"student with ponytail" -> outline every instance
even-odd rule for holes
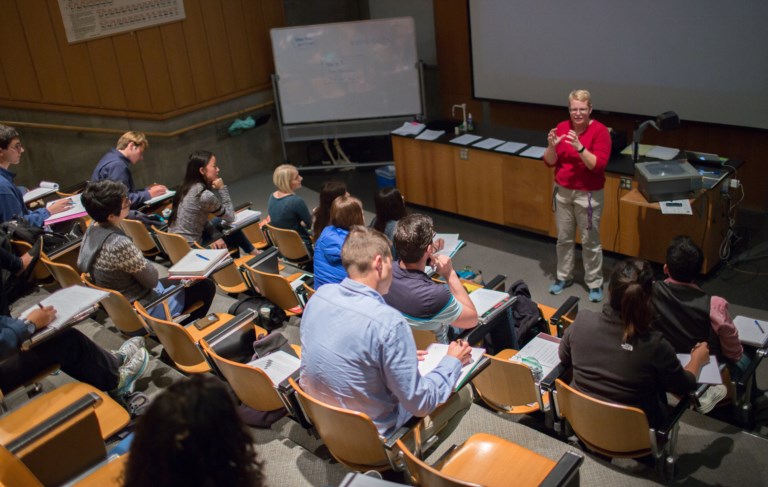
[[[653,275],[650,265],[645,260],[629,259],[618,264],[613,271],[609,283],[609,299],[600,313],[582,309],[573,324],[566,330],[560,345],[559,353],[562,363],[573,367],[572,387],[601,400],[637,407],[644,410],[652,427],[662,425],[666,415],[666,391],[684,395],[696,388],[696,379],[701,369],[709,360],[709,350],[706,342],[697,343],[691,351],[692,359],[685,367],[681,366],[672,347],[659,332],[651,329],[653,310],[651,302]]]

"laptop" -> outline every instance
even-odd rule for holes
[[[723,162],[717,154],[689,151],[685,151],[686,160],[691,164],[695,166],[701,165],[712,166],[722,166]]]

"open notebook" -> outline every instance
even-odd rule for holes
[[[169,277],[174,278],[207,276],[221,264],[225,259],[229,257],[228,249],[192,249],[178,262],[171,267],[168,271]]]
[[[436,368],[440,362],[447,354],[449,345],[447,344],[434,343],[427,347],[427,354],[424,360],[419,363],[418,368],[419,372],[423,377]],[[458,391],[462,387],[468,382],[470,375],[483,361],[487,360],[483,355],[486,349],[473,347],[471,350],[471,359],[470,363],[462,367],[460,376],[455,386],[454,390]]]

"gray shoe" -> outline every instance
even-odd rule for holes
[[[143,337],[133,337],[123,343],[115,353],[118,357],[122,358],[122,363],[125,364],[132,357],[141,350],[145,348],[145,342]]]
[[[697,411],[702,414],[708,414],[720,401],[726,397],[727,393],[727,388],[721,384],[717,385],[711,385],[702,395],[698,400],[699,404],[697,408]]]
[[[149,359],[149,354],[146,349],[141,348],[137,353],[133,354],[119,370],[119,382],[117,387],[112,393],[117,396],[122,396],[133,391],[135,382],[144,372],[147,366]]]

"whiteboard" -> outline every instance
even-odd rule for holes
[[[421,93],[417,61],[414,20],[410,17],[394,18],[271,29],[271,36],[282,124],[293,124],[414,115],[421,114]]]

